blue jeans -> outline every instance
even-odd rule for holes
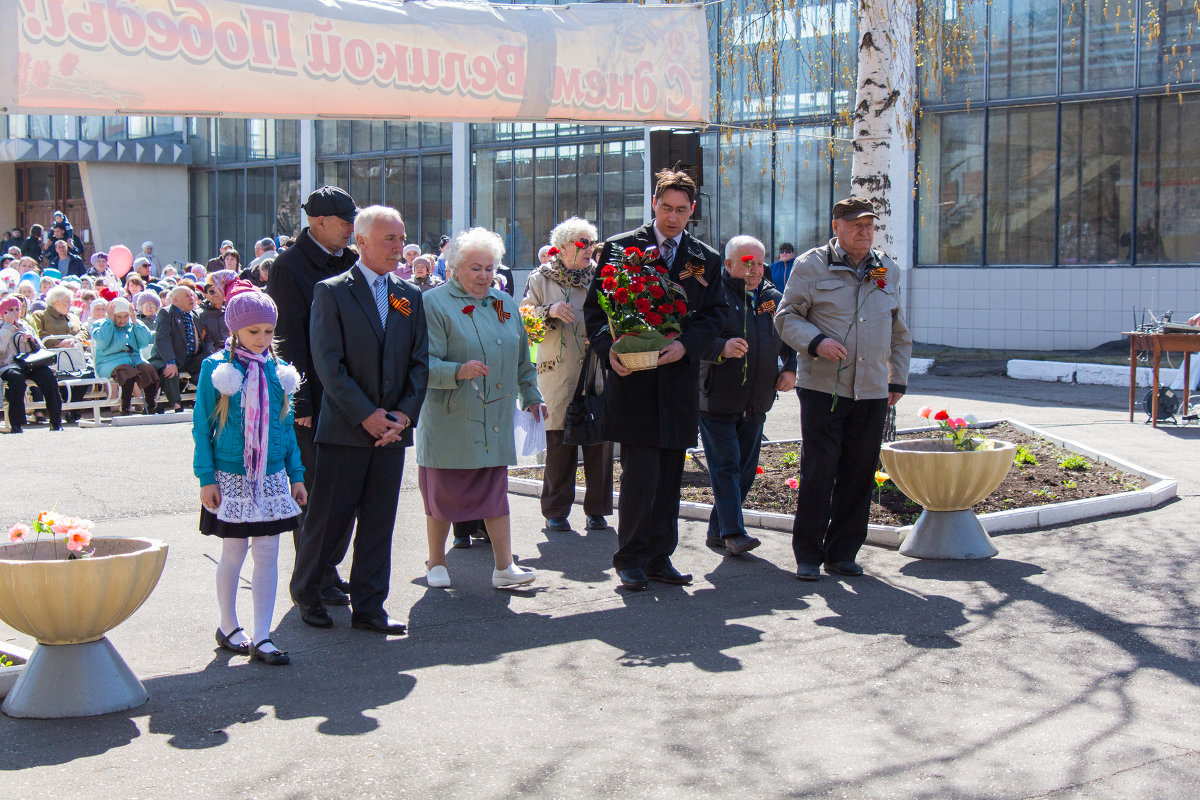
[[[699,427],[714,496],[713,510],[709,521],[708,536],[726,538],[746,533],[742,512],[742,506],[756,476],[765,415],[744,415],[735,422],[725,421],[701,412]]]

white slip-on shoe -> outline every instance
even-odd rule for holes
[[[438,565],[431,568],[427,569],[427,585],[432,588],[451,588],[451,580],[447,568],[441,565]]]
[[[492,578],[493,586],[497,588],[512,588],[530,584],[536,579],[536,573],[532,570],[521,567],[514,562],[504,569],[494,569]]]

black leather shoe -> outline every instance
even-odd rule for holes
[[[23,433],[23,428],[21,427],[13,426],[8,433],[13,434],[18,434]]]
[[[290,658],[286,652],[278,649],[265,652],[259,649],[263,645],[269,643],[273,644],[270,639],[266,639],[250,646],[249,653],[251,660],[257,660],[269,665],[285,665],[290,664]]]
[[[797,565],[796,575],[799,580],[806,581],[817,581],[820,577],[820,564],[808,564],[802,563]]]
[[[229,637],[245,629],[239,627],[235,629],[227,636],[217,627],[215,635],[216,641],[221,648],[230,652],[241,655],[249,655],[250,651],[250,645],[248,641],[236,645],[231,642]]]
[[[726,541],[723,537],[710,536],[706,537],[705,545],[710,548],[715,550],[724,551],[726,550]]]
[[[458,549],[468,549],[472,546],[469,534],[468,536],[454,536],[452,547]]]
[[[366,630],[389,635],[404,635],[407,627],[403,624],[390,618],[385,614],[380,615],[369,619],[356,619],[352,618],[352,627],[357,629]]]
[[[321,603],[327,606],[349,606],[351,600],[349,595],[339,588],[335,586],[328,586],[321,590]]]
[[[348,581],[343,579],[334,570],[333,575],[333,585],[343,592],[348,593],[350,590],[350,585]]]
[[[608,524],[606,518],[602,515],[588,515],[586,520],[585,527],[586,530],[602,531],[608,529]]]
[[[304,606],[297,603],[296,606],[300,613],[301,620],[308,625],[319,628],[329,628],[333,626],[333,621],[326,608],[320,605],[314,606]]]
[[[647,571],[647,575],[648,579],[667,584],[683,586],[691,583],[693,576],[689,574],[682,574],[669,563],[656,571]]]
[[[758,538],[752,537],[747,534],[738,534],[724,539],[726,549],[729,555],[737,556],[750,551],[760,546],[761,542]]]
[[[634,591],[638,591],[645,590],[648,585],[648,576],[642,569],[634,568],[633,569],[617,570],[617,574],[623,586],[627,589]]]
[[[863,575],[863,569],[854,560],[844,560],[836,562],[826,562],[824,565],[826,572],[842,576],[855,577]]]
[[[545,528],[552,531],[567,532],[572,530],[569,522],[566,517],[551,517],[546,519]]]

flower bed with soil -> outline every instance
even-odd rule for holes
[[[1077,454],[1045,439],[1025,433],[1005,422],[977,432],[982,436],[1010,442],[1019,446],[1017,461],[997,491],[973,508],[979,514],[1053,504],[1145,489],[1152,481]],[[744,505],[744,509],[788,515],[795,513],[795,490],[788,486],[788,480],[798,478],[800,470],[799,442],[763,444],[759,473]],[[921,508],[906,497],[888,480],[874,491],[870,524],[899,527],[912,524],[921,512]],[[702,450],[688,456],[682,484],[681,500],[709,504],[712,496]],[[541,479],[541,467],[512,470],[512,477]],[[898,435],[899,440],[932,438],[933,433],[923,432]],[[615,488],[619,490],[621,472],[619,461],[614,466]],[[577,476],[577,486],[585,484],[581,467]]]

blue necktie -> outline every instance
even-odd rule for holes
[[[663,241],[661,248],[661,250],[664,262],[668,269],[671,267],[674,259],[676,244],[673,239],[668,238]]]
[[[375,301],[380,316],[381,326],[386,330],[387,310],[388,301],[387,298],[387,280],[386,276],[381,275],[376,277],[373,285]]]

